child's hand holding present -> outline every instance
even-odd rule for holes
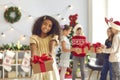
[[[102,47],[103,49],[107,47],[105,45],[101,45],[101,49]]]

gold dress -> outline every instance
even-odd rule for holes
[[[49,44],[50,40],[52,40],[52,39],[51,35],[48,36],[44,38],[42,38],[36,35],[32,35],[30,38],[30,45],[32,43],[36,44],[37,48],[37,52],[36,55],[40,56],[45,53],[46,54],[48,55],[50,53]],[[58,69],[56,63],[54,50],[53,49],[52,56],[54,61],[53,66],[53,71],[51,71],[43,73],[34,74],[33,72],[32,76],[32,80],[60,80],[59,75]]]

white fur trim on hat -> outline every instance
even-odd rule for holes
[[[75,25],[73,30],[75,34],[76,30],[80,27],[81,28],[83,27],[79,24]]]
[[[83,28],[80,24],[76,24],[78,25],[74,26],[73,31],[74,31],[74,35],[76,35],[76,30],[79,28],[81,28],[82,30],[83,31]],[[82,31],[82,35],[84,35],[84,34]]]
[[[120,25],[118,25],[113,22],[110,23],[112,24],[110,24],[112,28],[113,28],[120,31]]]

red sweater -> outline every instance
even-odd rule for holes
[[[86,37],[84,36],[73,36],[72,39],[72,47],[75,48],[82,48],[86,42]],[[73,56],[82,57],[86,56],[86,53],[82,53],[78,54],[76,52],[72,51]]]

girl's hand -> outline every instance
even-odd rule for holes
[[[103,49],[107,47],[105,45],[101,45],[101,49],[102,47]]]

